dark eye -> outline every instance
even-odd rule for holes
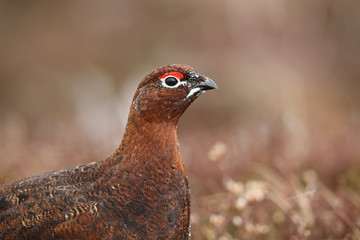
[[[174,85],[178,84],[179,80],[177,78],[170,76],[171,77],[167,77],[165,80],[165,84],[172,87],[172,86],[176,86]]]

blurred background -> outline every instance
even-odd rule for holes
[[[199,1],[181,0],[169,1],[104,1],[1,1],[0,9],[0,183],[43,172],[104,159],[120,144],[133,94],[140,80],[153,69],[166,64],[185,63],[213,79],[218,85],[219,91],[208,92],[199,98],[182,117],[179,128],[180,146],[189,177],[192,194],[192,239],[360,239],[360,66],[360,3],[354,0],[278,1],[249,0]]]

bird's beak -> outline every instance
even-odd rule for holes
[[[210,90],[213,89],[218,90],[218,88],[215,82],[211,79],[205,76],[201,77],[206,81],[200,81],[196,84],[193,86],[193,90],[194,88],[198,88],[202,91]]]
[[[192,101],[197,97],[203,92],[208,90],[215,89],[217,90],[218,88],[215,82],[209,78],[205,76],[201,76],[191,88],[185,99],[189,99]]]

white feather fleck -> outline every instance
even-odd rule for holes
[[[191,89],[189,93],[187,94],[186,99],[187,99],[193,95],[199,93],[200,92],[201,94],[201,88],[197,87],[192,89]]]

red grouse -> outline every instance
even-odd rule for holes
[[[0,239],[189,239],[190,196],[187,176],[179,150],[177,135],[177,124],[180,117],[190,104],[204,91],[218,88],[211,79],[198,73],[187,65],[168,65],[155,70],[145,77],[136,90],[122,142],[114,154],[102,161],[65,169],[19,180],[0,186]]]

